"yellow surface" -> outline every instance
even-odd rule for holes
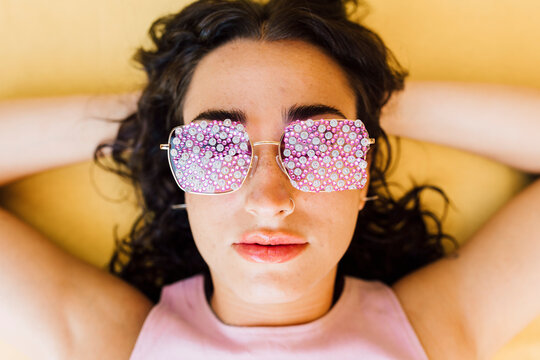
[[[81,1],[53,0],[46,2],[33,2],[16,0],[0,0],[0,47],[2,51],[0,71],[0,99],[30,96],[45,96],[80,93],[107,93],[137,89],[144,82],[144,75],[129,61],[135,49],[142,43],[147,43],[146,32],[153,18],[182,8],[188,2],[179,0],[130,1]],[[482,1],[476,0],[379,0],[370,2],[371,10],[366,22],[379,33],[410,71],[412,79],[480,81],[540,87],[540,72],[536,69],[540,61],[540,23],[535,20],[540,11],[540,2],[532,0],[513,1],[509,0]],[[0,190],[0,203],[34,226],[62,247],[97,266],[104,266],[111,252],[114,226],[118,224],[118,234],[124,235],[136,213],[130,188],[87,163],[53,170],[24,179]],[[403,139],[399,166],[390,179],[407,188],[412,178],[417,183],[435,183],[444,189],[454,204],[445,222],[446,229],[463,242],[501,206],[527,183],[527,177],[502,165],[452,149]],[[540,318],[496,353],[495,360],[540,359]],[[0,359],[23,359],[14,349],[0,345]],[[436,213],[442,214],[439,198],[426,196],[425,200]]]

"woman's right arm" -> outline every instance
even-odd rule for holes
[[[0,101],[0,186],[25,176],[52,168],[91,159],[96,145],[103,140],[115,138],[119,123],[102,119],[122,119],[135,110],[138,93],[118,95],[88,95]]]
[[[149,300],[131,286],[105,272],[85,263],[57,247],[37,232],[4,210],[0,209],[0,319],[0,337],[37,359],[128,359],[141,327],[152,305]],[[0,185],[21,177],[50,168],[91,159],[93,151],[98,142],[113,137],[118,128],[118,123],[107,123],[92,118],[122,118],[132,111],[135,101],[119,100],[118,96],[102,97],[71,97],[44,100],[22,100],[0,103]]]

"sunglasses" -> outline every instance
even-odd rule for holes
[[[224,194],[233,192],[239,189],[249,176],[253,175],[259,158],[254,153],[254,147],[262,145],[276,145],[279,149],[276,160],[281,170],[286,174],[294,188],[304,192],[327,192],[360,189],[364,187],[367,181],[367,165],[366,156],[371,144],[375,144],[375,139],[370,138],[362,121],[345,119],[298,120],[290,123],[284,130],[279,142],[273,141],[260,141],[252,143],[243,124],[228,119],[208,121],[204,120],[173,128],[170,134],[168,143],[159,145],[162,150],[167,150],[170,167],[175,181],[183,191],[195,194]]]

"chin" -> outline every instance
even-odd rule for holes
[[[296,300],[312,285],[310,279],[299,275],[298,271],[291,272],[289,271],[277,271],[262,271],[250,276],[245,276],[242,282],[235,282],[236,292],[242,292],[237,295],[247,302],[261,304],[270,303],[274,304],[291,302]]]

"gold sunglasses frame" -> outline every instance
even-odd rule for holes
[[[203,193],[187,191],[179,184],[177,177],[175,173],[170,154],[171,146],[170,146],[173,134],[175,134],[176,130],[183,128],[192,124],[180,125],[173,128],[170,133],[167,144],[160,144],[160,150],[167,150],[167,156],[170,168],[174,179],[179,188],[184,192],[199,195],[220,195],[229,194],[237,191],[242,188],[243,185],[247,179],[252,177],[255,170],[251,170],[257,166],[259,156],[255,155],[254,147],[262,145],[275,145],[281,148],[281,145],[285,136],[286,130],[290,125],[291,127],[293,122],[284,128],[283,132],[279,141],[274,141],[264,140],[253,143],[249,137],[249,135],[245,129],[241,130],[246,132],[251,149],[251,154],[250,163],[246,174],[238,188],[230,191],[217,193]],[[297,189],[292,182],[295,180],[292,180],[284,165],[280,150],[278,150],[278,155],[276,155],[276,161],[281,171],[284,172],[287,177],[295,189]],[[363,156],[365,161],[367,157],[367,153],[369,150],[371,145],[375,143],[375,138],[370,138],[368,132],[368,148]],[[315,122],[316,121],[334,120],[341,121],[356,121],[351,119],[314,119],[316,120],[309,119]],[[298,189],[299,191],[316,193],[325,191],[304,191]],[[254,158],[256,159],[254,167]],[[215,120],[207,120],[210,122]]]

